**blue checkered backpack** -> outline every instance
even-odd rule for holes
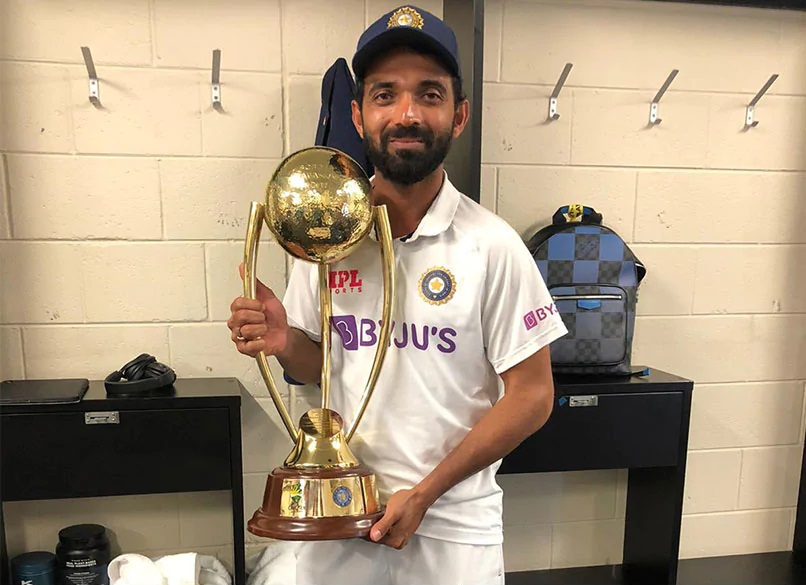
[[[553,371],[566,374],[633,374],[631,355],[638,287],[646,272],[645,267],[616,232],[602,225],[602,215],[592,208],[579,205],[568,205],[558,209],[553,216],[552,223],[536,232],[527,243],[558,310],[568,330],[568,334],[552,343],[551,358]]]

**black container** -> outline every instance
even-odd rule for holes
[[[35,551],[18,555],[11,560],[12,585],[56,585],[56,557],[51,552],[41,551]]]
[[[58,585],[108,585],[109,581],[107,569],[110,559],[110,545],[105,527],[97,524],[83,524],[71,526],[63,529],[59,532],[59,541],[56,550],[59,580]]]

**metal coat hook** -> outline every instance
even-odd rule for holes
[[[757,103],[779,76],[778,74],[773,74],[755,96],[748,105],[746,109],[745,130],[757,126],[759,122],[754,120],[754,114],[755,106]]]
[[[213,50],[212,69],[212,86],[211,90],[212,96],[212,104],[214,109],[219,110],[222,108],[221,101],[220,74],[221,51],[218,49]]]
[[[89,78],[89,99],[91,103],[97,107],[100,107],[99,90],[99,84],[96,71],[90,49],[86,46],[82,46],[81,49],[88,74]]]
[[[653,99],[651,104],[649,121],[651,125],[656,125],[662,122],[662,119],[658,118],[658,104],[672,82],[680,71],[675,68],[669,75]]]
[[[557,120],[560,116],[557,112],[557,103],[559,94],[574,64],[567,62],[556,85],[550,97],[549,108],[549,112],[548,116],[550,120]]]

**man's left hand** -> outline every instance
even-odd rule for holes
[[[370,540],[399,550],[404,548],[420,524],[428,508],[422,497],[413,489],[405,489],[394,493],[387,502],[385,514],[371,529]]]

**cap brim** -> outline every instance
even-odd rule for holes
[[[460,76],[459,66],[453,55],[431,36],[415,28],[409,27],[397,27],[386,31],[370,41],[355,53],[352,62],[353,70],[357,78],[361,79],[365,77],[367,69],[378,56],[392,48],[402,46],[410,46],[425,49],[439,57],[442,63],[447,69],[451,75]]]

